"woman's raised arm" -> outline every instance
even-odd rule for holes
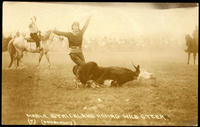
[[[88,26],[89,22],[91,18],[91,16],[89,16],[89,17],[85,23],[82,29],[80,30],[84,33]]]

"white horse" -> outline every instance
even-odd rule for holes
[[[37,66],[39,67],[41,59],[42,59],[43,55],[45,55],[48,62],[48,66],[50,67],[51,65],[48,53],[51,48],[52,48],[53,44],[52,42],[53,42],[54,35],[51,31],[47,31],[44,36],[40,35],[39,35],[41,40],[40,42],[42,49],[40,51],[36,49],[36,45],[34,41],[30,39],[25,38],[25,36],[21,36],[18,32],[17,35],[17,36],[11,40],[8,44],[8,51],[10,55],[11,60],[9,66],[8,65],[9,69],[12,65],[14,60],[17,60],[17,67],[19,67],[19,62],[20,64],[22,57],[23,59],[23,53],[24,51],[34,53],[40,53],[39,60],[39,62]]]

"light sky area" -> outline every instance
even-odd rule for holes
[[[29,32],[28,26],[31,22],[30,18],[33,16],[37,16],[37,23],[40,30],[43,31],[56,28],[62,31],[66,31],[66,32],[71,30],[71,24],[75,21],[79,21],[81,26],[82,26],[90,14],[92,16],[91,20],[85,35],[87,37],[118,36],[127,37],[136,37],[157,35],[162,36],[180,36],[184,35],[193,31],[198,22],[198,7],[187,8],[167,9],[156,9],[152,7],[150,3],[115,3],[107,5],[107,3],[103,4],[93,3],[83,3],[85,4],[77,3],[53,3],[31,2],[3,2],[3,32],[6,33],[19,31],[22,32]]]

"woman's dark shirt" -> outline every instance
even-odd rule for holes
[[[75,35],[71,32],[62,32],[55,30],[52,32],[60,36],[63,36],[68,38],[69,44],[69,48],[74,47],[72,46],[76,46],[81,47],[82,45],[83,35],[89,23],[89,19],[88,19],[83,27],[79,32],[79,33]]]

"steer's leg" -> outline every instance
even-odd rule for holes
[[[104,79],[106,75],[105,71],[96,81],[97,83],[102,84],[104,83]]]
[[[123,85],[119,83],[115,80],[114,79],[111,83],[111,87],[121,87]]]
[[[78,86],[83,84],[80,82],[81,81],[77,79],[77,76],[74,80],[76,90],[77,89],[80,87]]]

